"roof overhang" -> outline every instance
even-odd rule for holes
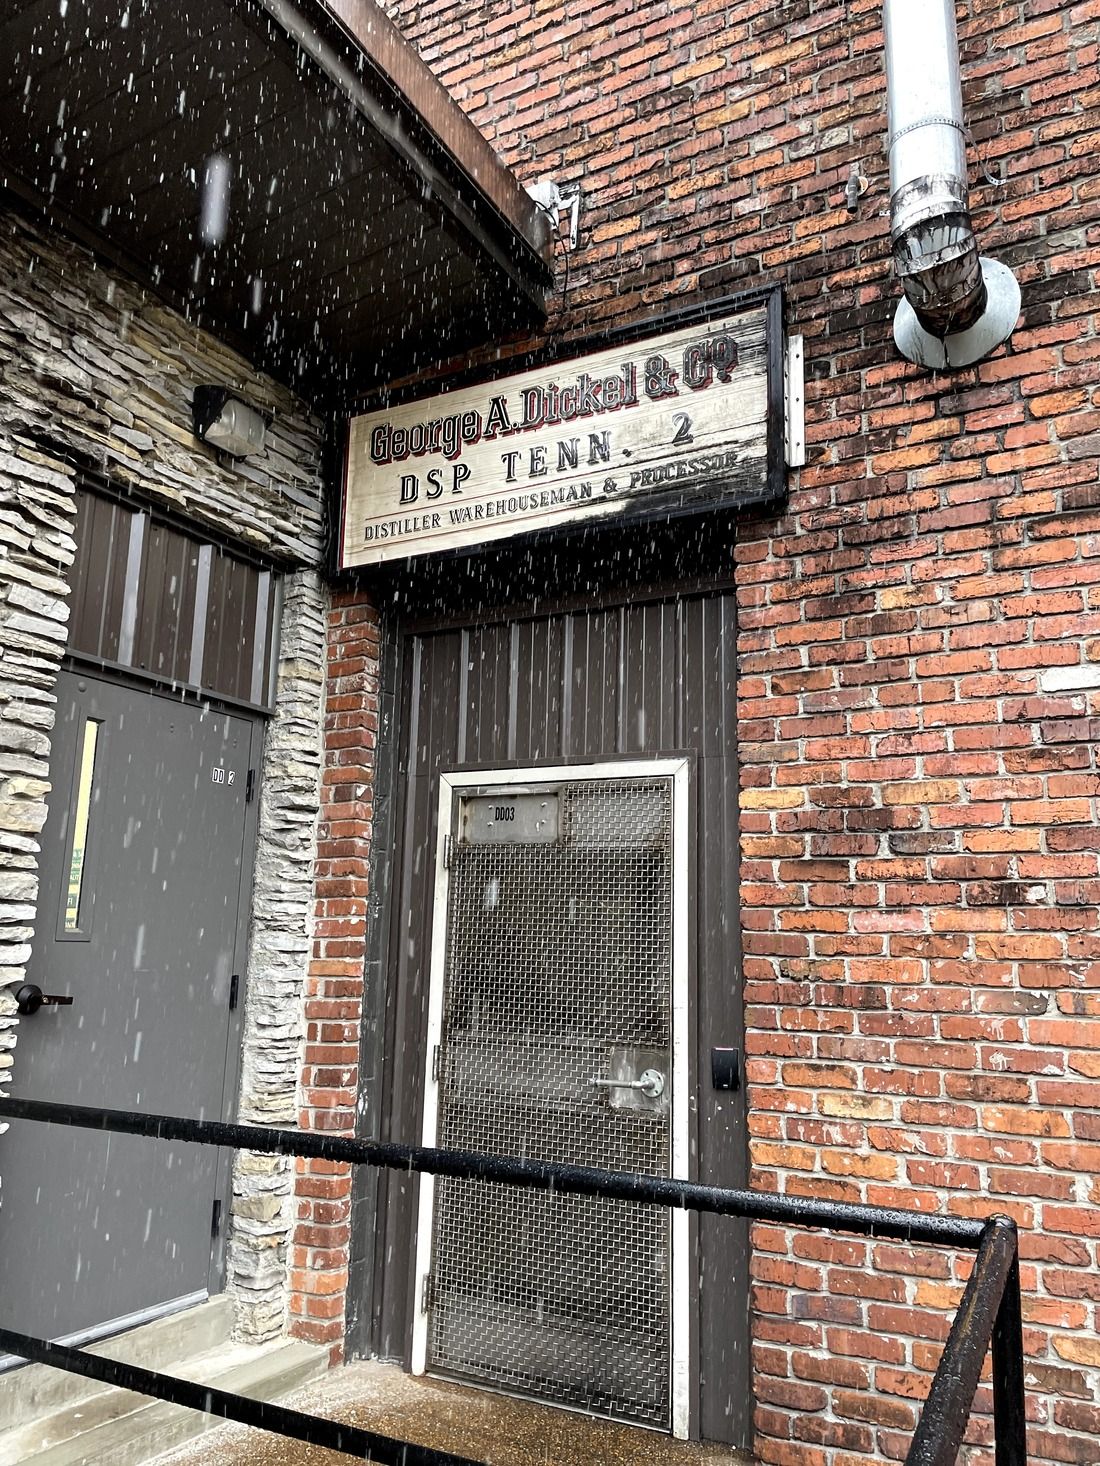
[[[9,0],[0,23],[0,54],[11,58],[0,80],[0,183],[142,281],[312,399],[354,397],[467,348],[541,325],[550,279],[548,231],[536,205],[373,0],[131,0]]]

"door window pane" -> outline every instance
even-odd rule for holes
[[[73,933],[80,930],[80,912],[89,825],[91,797],[99,726],[98,722],[88,719],[85,724],[79,764],[73,838],[63,926],[64,932]]]

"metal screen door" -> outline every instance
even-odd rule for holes
[[[683,1045],[674,1017],[682,1004],[679,905],[684,840],[676,838],[687,765],[666,762],[575,770],[444,777],[433,964],[425,1140],[439,1146],[668,1176],[682,1165]],[[422,1187],[418,1255],[420,1322],[414,1336],[414,1366],[568,1406],[670,1429],[683,1425],[676,1402],[672,1219],[666,1210],[617,1201],[527,1191],[456,1179],[441,1179]]]

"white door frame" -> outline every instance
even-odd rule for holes
[[[688,758],[659,758],[444,773],[440,777],[425,1073],[422,1144],[435,1147],[438,1129],[438,1079],[433,1073],[433,1057],[442,1038],[449,876],[445,861],[446,840],[452,834],[454,802],[459,793],[478,788],[586,781],[670,777],[672,781],[672,970],[670,1142],[670,1176],[689,1180],[690,1132],[690,1097],[688,955],[690,788],[691,762]],[[683,1208],[672,1208],[670,1286],[671,1434],[685,1440],[689,1433],[690,1384],[689,1371],[690,1300],[689,1216]],[[429,1315],[423,1305],[431,1262],[435,1178],[421,1172],[415,1252],[415,1287],[411,1369],[417,1376],[426,1372]]]

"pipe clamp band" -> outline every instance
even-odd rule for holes
[[[909,124],[893,133],[889,141],[890,148],[902,137],[918,129],[929,126],[947,126],[955,129],[967,137],[967,128],[956,119],[948,116],[931,116]]]

